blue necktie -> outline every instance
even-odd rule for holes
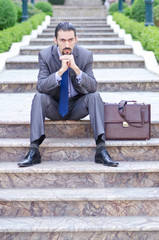
[[[64,117],[68,112],[68,70],[67,70],[63,73],[62,77],[60,89],[60,93],[59,108],[59,112],[62,117]]]

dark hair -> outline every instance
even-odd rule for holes
[[[73,30],[76,38],[76,30],[72,23],[68,22],[62,22],[58,24],[55,29],[55,38],[57,38],[58,32],[58,31],[62,30],[65,31],[69,31]]]

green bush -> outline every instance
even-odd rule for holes
[[[158,61],[159,59],[159,31],[157,27],[149,26],[144,28],[141,34],[141,42],[144,48],[149,51],[153,51],[154,52],[157,59]]]
[[[29,18],[36,14],[41,13],[41,10],[37,9],[33,4],[29,3],[28,4],[28,14]],[[14,0],[14,2],[17,8],[18,14],[18,22],[21,22],[22,18],[22,0],[21,2],[17,2],[17,0]]]
[[[131,34],[133,39],[135,40],[139,40],[141,42],[144,49],[149,51],[153,51],[155,55],[157,60],[159,61],[159,31],[158,27],[154,26],[150,26],[146,27],[145,28],[144,23],[138,23],[137,21],[130,19],[122,14],[123,13],[114,13],[113,18],[116,22],[118,24],[119,24],[122,29],[125,29],[126,33],[130,33]]]
[[[0,30],[13,26],[14,26],[17,20],[17,10],[15,4],[10,0],[0,0]]]
[[[108,11],[111,16],[114,12],[118,12],[118,4],[120,3],[117,2],[113,2],[115,3],[112,3],[108,10]],[[123,9],[127,8],[129,6],[127,4],[123,2]]]
[[[44,20],[46,15],[45,13],[39,13],[41,14],[34,15],[34,16],[30,18],[26,21],[22,23],[20,23],[12,27],[5,29],[1,31],[0,32],[0,53],[2,53],[8,51],[11,46],[13,42],[17,42],[21,41],[23,36],[26,35],[30,34],[32,30],[37,28],[37,26],[41,24]]]
[[[18,0],[15,0],[13,1],[16,7],[17,11],[17,22],[21,22],[22,14],[22,3],[17,1]]]
[[[22,16],[22,8],[18,7],[17,8],[17,22],[21,22]]]
[[[158,4],[155,8],[154,6],[154,24],[159,27],[159,6]]]
[[[128,7],[123,10],[125,16],[130,16],[131,14],[131,7]]]
[[[52,5],[50,3],[46,2],[37,2],[35,5],[36,8],[43,11],[45,13],[51,16],[52,16],[53,8],[52,10]]]
[[[41,10],[38,9],[34,6],[32,5],[34,4],[28,3],[28,14],[29,18],[35,15],[36,14],[41,13]]]
[[[65,1],[66,0],[49,0],[49,2],[53,5],[64,5]]]
[[[158,4],[159,6],[159,0],[154,0],[153,6],[156,7]]]
[[[134,19],[139,22],[143,22],[145,19],[145,1],[143,0],[135,0],[133,4],[132,5],[131,9],[131,13],[130,17]]]

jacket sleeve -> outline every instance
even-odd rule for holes
[[[90,51],[88,55],[87,53],[87,57],[88,58],[84,59],[85,65],[82,71],[81,81],[80,82],[79,86],[81,89],[82,90],[88,93],[92,93],[96,91],[97,89],[97,82],[95,78],[92,70],[93,58],[92,54]]]
[[[58,87],[58,83],[56,79],[55,72],[53,73],[50,72],[49,67],[45,59],[42,55],[43,54],[39,53],[39,71],[37,85],[37,89],[40,93],[44,93],[48,94],[54,89],[57,87]]]

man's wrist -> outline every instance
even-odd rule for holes
[[[81,71],[77,65],[74,69],[74,71],[76,74],[76,76],[80,75]]]
[[[61,68],[61,70],[60,68],[58,72],[57,72],[60,77],[62,76],[65,71]]]

